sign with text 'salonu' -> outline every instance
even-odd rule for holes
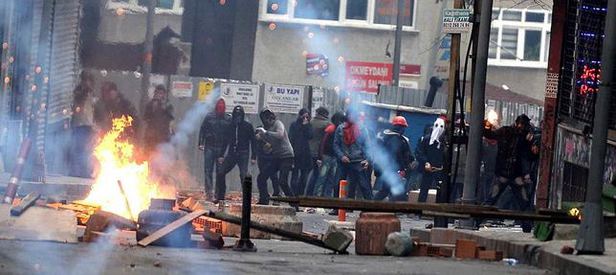
[[[443,12],[443,17],[442,28],[444,33],[463,33],[471,31],[471,11],[468,9],[445,9]]]
[[[297,114],[303,106],[304,88],[303,86],[279,85],[275,85],[265,84],[265,99],[264,104],[266,108],[268,108],[275,113],[286,113]]]

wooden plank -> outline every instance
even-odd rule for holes
[[[147,246],[153,242],[163,237],[184,225],[201,216],[208,212],[205,210],[198,210],[184,216],[181,218],[165,226],[138,242],[139,246]]]
[[[25,197],[21,200],[19,204],[12,207],[10,211],[11,216],[19,216],[26,210],[30,207],[40,198],[40,194],[36,192],[31,192]]]

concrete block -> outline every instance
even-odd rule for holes
[[[577,224],[555,224],[554,231],[553,240],[574,240],[578,237],[577,236],[579,229],[579,225]]]
[[[413,237],[419,238],[421,242],[430,242],[431,235],[430,230],[424,229],[411,228],[410,231],[410,235]]]
[[[436,202],[436,198],[437,190],[435,189],[429,189],[428,194],[428,196],[426,202],[429,203],[434,203]],[[420,191],[418,190],[413,190],[409,192],[409,202],[417,203],[418,202],[419,194]]]
[[[412,251],[413,247],[413,243],[410,236],[406,234],[399,232],[393,232],[388,235],[387,240],[385,244],[386,251],[391,255],[396,256],[409,256]]]
[[[354,238],[352,234],[346,230],[339,228],[335,225],[330,225],[327,231],[323,237],[323,241],[327,247],[334,249],[336,251],[345,251],[349,246],[352,242]]]
[[[335,225],[336,227],[340,229],[344,229],[350,231],[354,231],[355,229],[355,222],[345,221],[329,220],[326,222],[330,225]]]
[[[472,259],[476,258],[477,245],[476,241],[463,239],[460,239],[456,241],[455,255],[456,258],[465,259]]]
[[[49,208],[35,206],[31,207],[18,217],[11,217],[9,213],[11,206],[6,204],[0,204],[0,239],[11,240],[48,241],[67,243],[75,243],[78,241],[77,236],[77,218],[73,211],[49,209]]]
[[[480,250],[478,253],[478,258],[482,260],[495,261],[501,261],[503,258],[503,253],[502,251],[486,250]]]

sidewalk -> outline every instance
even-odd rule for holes
[[[477,241],[478,245],[486,247],[486,249],[490,249],[503,251],[505,258],[515,258],[521,263],[527,264],[550,270],[560,274],[616,274],[616,239],[606,239],[605,244],[606,250],[604,255],[600,256],[582,255],[584,256],[568,255],[564,255],[559,252],[564,245],[575,247],[575,240],[541,242],[533,238],[532,234],[520,232],[488,231],[477,231],[454,229],[447,229],[454,233],[440,234],[437,235],[449,235],[449,240],[464,239],[469,239]],[[431,230],[420,228],[411,228],[411,235],[416,236],[427,242],[430,241]],[[444,239],[436,242],[447,243],[447,239],[436,235],[437,239]]]

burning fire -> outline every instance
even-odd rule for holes
[[[495,125],[499,124],[498,123],[498,115],[495,110],[491,109],[488,113],[487,116],[487,120],[490,124]]]
[[[85,201],[94,204],[100,205],[102,210],[114,213],[128,219],[136,220],[139,213],[148,208],[151,198],[174,198],[174,192],[173,187],[159,185],[159,183],[150,176],[148,162],[139,163],[135,162],[135,146],[128,141],[121,139],[122,134],[126,128],[132,125],[132,117],[121,117],[112,121],[113,127],[102,139],[94,150],[94,155],[100,163],[100,170],[91,191]]]
[[[571,208],[568,213],[570,216],[575,217],[577,217],[580,221],[582,217],[581,215],[581,211],[577,208]]]

